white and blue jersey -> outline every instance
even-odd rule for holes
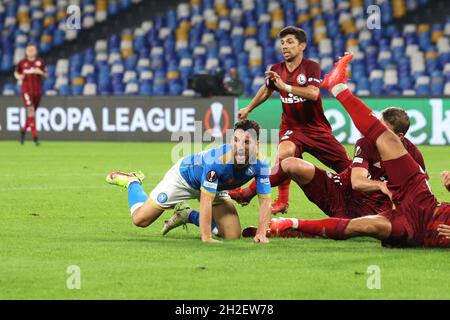
[[[228,144],[199,153],[190,155],[182,159],[180,166],[180,174],[193,189],[205,191],[211,194],[216,194],[217,191],[230,190],[241,186],[254,178],[256,179],[257,193],[264,196],[271,194],[271,188],[269,180],[270,169],[266,158],[259,154],[255,164],[249,164],[241,168],[234,165],[234,158],[232,145]]]
[[[227,191],[239,187],[243,185],[252,179],[256,180],[257,194],[262,197],[270,197],[271,189],[269,178],[270,170],[267,159],[260,153],[255,161],[256,162],[242,167],[238,167],[234,165],[234,158],[232,145],[229,144],[195,154],[190,155],[178,161],[166,174],[162,180],[153,190],[150,194],[150,198],[156,207],[162,209],[166,209],[174,207],[177,203],[192,199],[199,199],[201,190],[215,197],[213,204],[230,199]]]

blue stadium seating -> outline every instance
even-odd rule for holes
[[[187,79],[196,73],[211,73],[219,67],[227,70],[236,66],[244,84],[246,95],[254,95],[261,84],[267,66],[282,59],[278,49],[277,34],[286,25],[298,25],[306,31],[309,37],[306,56],[320,63],[323,72],[330,72],[334,61],[346,51],[356,52],[351,68],[357,95],[400,95],[413,92],[418,95],[443,95],[450,86],[450,19],[432,24],[407,24],[401,29],[393,23],[394,19],[404,17],[408,12],[427,4],[430,0],[381,1],[381,17],[383,28],[368,30],[366,26],[367,16],[366,8],[374,2],[370,0],[279,0],[267,1],[245,0],[190,0],[189,3],[180,3],[175,10],[170,10],[150,21],[146,21],[133,30],[125,30],[120,34],[111,34],[108,39],[98,40],[95,47],[57,62],[49,80],[44,83],[45,90],[56,90],[59,95],[91,93],[95,92],[100,95],[176,95],[189,94]],[[33,37],[40,40],[41,51],[47,52],[69,37],[59,26],[60,14],[59,0],[57,6],[43,10],[32,1],[21,0],[0,8],[0,24],[6,29],[1,38],[0,57],[0,71],[12,70],[13,63],[29,39]],[[139,1],[123,0],[117,1],[83,0],[83,17],[96,21],[115,15]],[[22,5],[28,8],[28,20],[17,14]],[[20,27],[19,21],[27,21],[32,31],[23,31]],[[92,11],[92,6],[105,10],[100,19],[97,10]],[[10,92],[13,87],[9,83],[3,90]],[[17,16],[22,17],[15,23],[8,21]],[[89,90],[82,89],[89,84]]]

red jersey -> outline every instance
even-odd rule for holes
[[[368,170],[370,179],[375,180],[388,181],[387,175],[385,169],[383,168],[381,158],[375,144],[368,139],[364,137],[356,141],[355,148],[355,153],[352,165],[350,166],[353,168],[358,167],[362,167]],[[421,153],[415,145],[411,141],[406,138],[402,141],[405,148],[412,157],[421,167],[425,172],[425,165],[423,157]]]
[[[324,114],[321,97],[320,94],[316,101],[311,101],[294,95],[281,89],[280,94],[283,109],[282,120],[280,126],[280,130],[293,130],[298,129],[313,133],[322,132],[331,133],[331,127]],[[320,80],[321,72],[319,64],[311,60],[303,58],[299,66],[291,72],[288,70],[285,62],[278,63],[271,66],[270,70],[276,72],[287,85],[302,87],[306,87],[310,85],[320,88]],[[271,80],[267,80],[266,86],[271,89],[279,91]]]
[[[37,58],[33,61],[26,59],[24,59],[19,62],[16,68],[16,72],[24,75],[24,79],[22,81],[22,93],[26,92],[32,94],[41,94],[41,76],[36,73],[36,69],[38,68],[45,72],[46,72],[46,66],[44,60],[41,58]]]

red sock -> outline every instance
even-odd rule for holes
[[[278,200],[283,203],[288,203],[289,201],[289,194],[290,182],[291,182],[290,178],[288,178],[282,182],[278,185]]]
[[[388,129],[377,119],[377,118],[373,113],[373,111],[362,102],[358,97],[354,96],[350,90],[346,89],[337,95],[336,97],[341,103],[347,111],[352,119],[355,125],[362,134],[369,139],[374,142],[376,142],[377,138]]]
[[[309,234],[318,235],[337,240],[341,240],[345,239],[344,233],[347,226],[351,219],[329,218],[324,219],[316,220],[298,220],[298,229],[301,231]]]
[[[289,178],[287,174],[282,170],[281,165],[281,160],[279,159],[278,158],[275,164],[271,169],[270,176],[270,181],[271,187],[279,186],[282,183],[287,179]]]
[[[252,197],[256,195],[256,182],[253,178],[253,180],[249,186],[243,189],[242,188],[242,192],[244,196],[245,197]]]
[[[27,117],[26,120],[24,127],[22,128],[22,132],[23,132],[25,133],[30,125],[30,122],[31,118],[29,117]]]
[[[29,128],[30,126],[32,136],[35,137],[37,136],[36,127],[35,118],[33,117],[34,118],[30,118],[30,119]]]

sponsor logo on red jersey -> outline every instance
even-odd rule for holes
[[[280,96],[282,103],[287,104],[294,104],[301,103],[307,101],[307,99],[302,98],[298,96],[296,96],[289,92],[288,97],[284,97]]]

